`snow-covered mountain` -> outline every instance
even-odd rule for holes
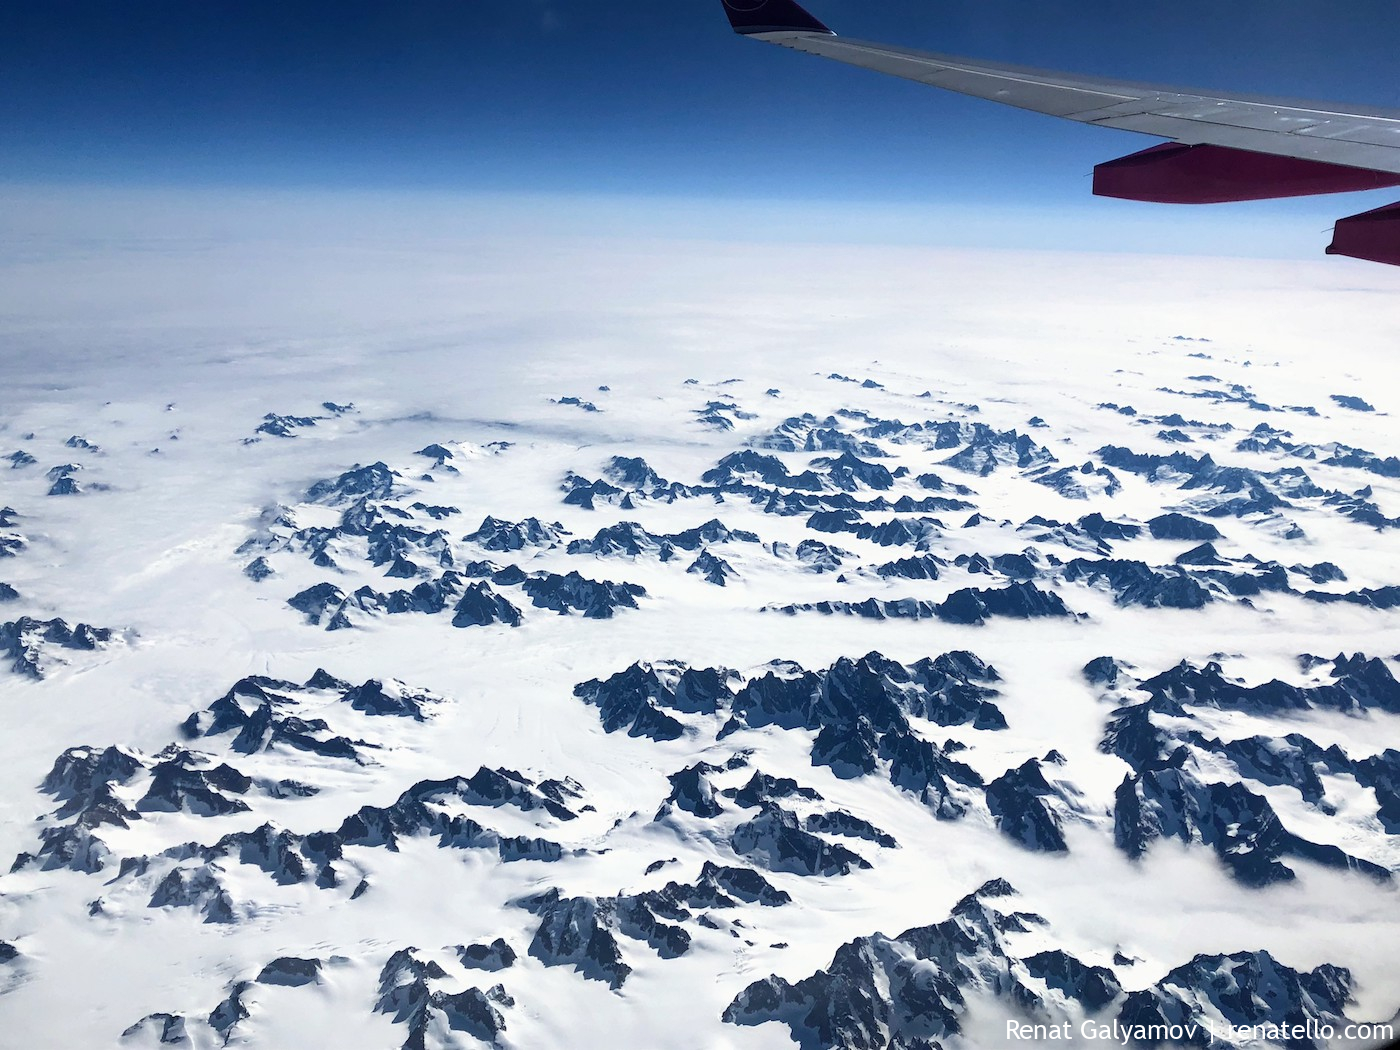
[[[1033,1026],[1022,1043],[1262,1046],[1227,1026],[1303,1025],[1300,1048],[1400,1011],[1400,643],[1400,480],[1393,398],[1362,355],[1341,372],[1269,360],[1236,333],[1147,331],[1090,354],[960,345],[958,328],[928,354],[756,359],[575,354],[564,368],[493,372],[489,396],[458,376],[456,350],[429,339],[398,367],[356,350],[357,379],[312,367],[326,352],[230,352],[226,384],[211,358],[146,391],[105,364],[61,397],[33,388],[8,397],[0,421],[0,813],[0,1042],[7,1046],[972,1048],[1009,1044],[1007,1022]]]

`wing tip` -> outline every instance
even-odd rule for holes
[[[729,22],[736,33],[743,35],[801,32],[835,35],[830,29],[792,0],[722,0]]]

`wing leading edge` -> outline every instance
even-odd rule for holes
[[[839,37],[791,0],[722,0],[735,31],[754,39],[951,91],[1086,124],[1156,136],[1180,145],[1158,146],[1095,168],[1095,192],[1101,195],[1176,203],[1201,203],[1352,191],[1400,185],[1400,111],[1255,96],[1231,96],[1006,65]],[[1365,259],[1400,264],[1400,233],[1394,246],[1378,254],[1371,235]],[[1338,237],[1328,252],[1354,255],[1346,246],[1357,238]]]

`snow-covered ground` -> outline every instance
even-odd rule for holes
[[[51,251],[10,245],[0,276],[0,457],[1,522],[0,602],[0,856],[32,855],[0,880],[0,1042],[7,1046],[315,1046],[710,1047],[999,1045],[1007,1020],[1079,1024],[1180,1017],[1197,1024],[1387,1021],[1400,1007],[1400,918],[1391,872],[1400,867],[1400,584],[1395,275],[1341,264],[553,238],[218,237],[195,242],[96,237]],[[497,971],[466,967],[456,947],[502,939],[518,959]],[[897,936],[953,914],[965,935]]]

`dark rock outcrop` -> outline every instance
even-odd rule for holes
[[[1218,528],[1212,524],[1180,513],[1173,512],[1160,515],[1149,520],[1147,524],[1149,531],[1154,538],[1167,540],[1206,541],[1221,539],[1221,534]]]
[[[322,960],[314,958],[281,957],[271,961],[264,966],[255,979],[256,983],[292,987],[299,987],[319,983],[322,966]]]
[[[705,863],[695,883],[669,882],[663,889],[608,897],[564,897],[555,889],[515,902],[542,919],[527,952],[548,966],[570,965],[586,978],[605,982],[615,989],[622,988],[633,968],[623,958],[620,938],[644,942],[663,959],[676,958],[690,951],[692,937],[683,924],[692,920],[706,924],[707,918],[695,911],[736,908],[745,903],[775,908],[791,902],[790,894],[775,888],[755,870]]]
[[[419,722],[426,721],[428,708],[440,700],[427,693],[410,689],[399,682],[371,679],[360,685],[347,689],[340,699],[354,709],[372,716],[407,717]]]
[[[286,602],[289,606],[306,616],[308,624],[319,626],[323,621],[334,622],[335,616],[342,608],[346,601],[346,595],[341,589],[328,582],[323,582],[299,592]]]
[[[987,784],[986,795],[988,807],[998,827],[1003,834],[1031,850],[1058,853],[1067,852],[1060,806],[1061,795],[1046,779],[1039,761],[1031,759]]]
[[[528,547],[550,548],[558,545],[569,533],[558,523],[547,524],[534,517],[527,518],[519,523],[504,521],[487,515],[476,531],[463,537],[466,541],[476,543],[486,550],[498,552],[520,551]]]
[[[750,868],[718,865],[706,860],[696,883],[688,885],[671,882],[662,892],[663,896],[686,903],[693,908],[732,908],[741,903],[757,904],[765,907],[780,907],[791,903],[792,895],[775,887],[758,872]]]
[[[260,582],[275,574],[275,572],[267,561],[265,557],[260,556],[242,568],[244,575],[255,582]]]
[[[473,777],[415,783],[388,807],[363,806],[345,819],[336,830],[301,835],[266,823],[251,831],[229,833],[208,847],[191,842],[169,848],[156,857],[126,858],[119,877],[141,877],[162,859],[172,859],[178,864],[162,877],[151,898],[151,907],[180,907],[201,910],[207,922],[237,922],[238,909],[223,882],[223,866],[229,861],[257,867],[281,885],[309,883],[326,890],[349,884],[344,876],[355,867],[345,860],[345,846],[398,850],[404,838],[434,835],[440,848],[493,850],[503,863],[523,860],[558,861],[565,853],[559,845],[545,839],[498,834],[467,816],[450,812],[453,805],[492,807],[510,805],[528,813],[539,809],[554,819],[567,820],[576,816],[570,806],[580,795],[573,781],[547,780],[536,783],[511,770],[480,769]],[[349,899],[359,898],[366,883],[362,882]]]
[[[1054,455],[1030,438],[1013,430],[997,432],[983,423],[972,424],[972,431],[965,448],[944,460],[943,464],[966,473],[987,476],[1002,467],[1014,466],[1023,469],[1045,466],[1056,462]]]
[[[1115,605],[1155,608],[1199,609],[1212,600],[1209,590],[1184,570],[1176,568],[1154,570],[1141,561],[1102,559],[1074,559],[1064,566],[1063,577],[1067,582],[1082,582],[1092,587],[1103,587],[1113,592]]]
[[[1347,581],[1347,577],[1340,567],[1330,562],[1322,562],[1310,566],[1298,564],[1289,567],[1289,571],[1302,575],[1315,584],[1322,584]]]
[[[898,844],[894,838],[871,823],[844,810],[837,810],[815,813],[806,817],[802,826],[805,831],[824,834],[864,839],[884,848],[896,848]]]
[[[227,997],[212,1010],[207,1019],[209,1026],[221,1036],[225,1045],[233,1039],[234,1029],[242,1022],[252,1016],[247,1006],[243,1001],[243,995],[249,989],[251,982],[239,981],[233,984]]]
[[[358,466],[346,471],[335,478],[316,482],[307,490],[306,499],[311,502],[322,503],[334,506],[364,500],[385,500],[392,497],[396,474],[384,462],[376,462],[367,466]]]
[[[915,734],[909,722],[910,715],[947,725],[971,724],[984,729],[1005,728],[1005,720],[992,701],[997,692],[987,684],[997,680],[996,672],[970,653],[959,652],[905,666],[874,652],[859,660],[841,659],[824,672],[810,672],[791,664],[775,663],[766,673],[749,681],[731,700],[728,720],[720,735],[771,725],[817,731],[812,748],[813,764],[828,765],[836,775],[848,778],[872,774],[883,760],[894,784],[916,795],[941,817],[956,818],[967,810],[970,789],[982,787],[981,778],[970,768],[947,758],[940,749]]]
[[[685,731],[682,723],[666,712],[715,714],[730,701],[739,681],[737,672],[724,668],[692,668],[676,661],[658,661],[653,663],[639,662],[605,680],[591,680],[575,687],[574,695],[586,703],[598,707],[604,730],[611,732],[626,729],[631,736],[645,736],[657,740],[676,739]]]
[[[1332,680],[1316,686],[1294,686],[1275,679],[1253,687],[1226,677],[1220,664],[1215,662],[1198,667],[1186,661],[1142,683],[1141,688],[1159,698],[1175,702],[1258,713],[1273,713],[1320,708],[1354,713],[1374,709],[1400,714],[1400,685],[1384,660],[1358,654],[1348,657],[1343,654],[1334,659],[1328,675]]]
[[[1360,397],[1353,395],[1345,395],[1331,394],[1330,399],[1340,407],[1360,412],[1370,413],[1375,411],[1375,407]]]
[[[823,512],[819,511],[808,520],[808,527],[816,531],[831,533],[849,533],[858,539],[867,540],[879,546],[913,546],[917,550],[925,550],[942,535],[943,523],[937,519],[896,517],[878,525],[862,522],[856,512]]]
[[[1305,599],[1326,604],[1341,603],[1353,604],[1368,608],[1381,609],[1391,609],[1400,607],[1400,586],[1390,585],[1377,588],[1362,588],[1353,592],[1339,593],[1323,592],[1311,590],[1302,594]]]
[[[786,465],[776,456],[746,450],[725,455],[716,466],[702,474],[701,481],[724,488],[742,488],[759,483],[774,487],[819,492],[826,487],[821,476],[809,470],[795,476],[790,473]]]
[[[665,552],[666,544],[664,538],[653,535],[636,522],[621,522],[615,525],[600,529],[592,539],[571,540],[566,551],[573,555],[589,554],[601,557],[621,556],[636,557],[647,555],[661,556],[666,560]]]
[[[1205,783],[1197,776],[1187,747],[1180,747],[1164,760],[1146,765],[1140,773],[1126,777],[1116,792],[1114,816],[1115,843],[1131,857],[1141,857],[1156,838],[1171,838],[1210,846],[1236,879],[1248,885],[1259,886],[1294,879],[1295,872],[1280,859],[1291,855],[1328,866],[1361,871],[1379,879],[1390,879],[1389,869],[1351,856],[1334,846],[1312,843],[1287,830],[1267,800],[1241,784]]]
[[[817,540],[805,539],[796,546],[795,555],[805,569],[818,574],[839,571],[843,564],[843,558],[848,557],[849,552]]]
[[[1034,483],[1050,488],[1067,499],[1088,500],[1093,493],[1109,497],[1115,496],[1122,488],[1121,483],[1113,472],[1103,467],[1097,467],[1090,461],[1079,467],[1065,467],[1053,470],[1046,468],[1032,472],[1031,479]]]
[[[617,937],[617,899],[563,898],[556,889],[522,902],[522,906],[540,917],[541,922],[527,952],[548,966],[571,965],[585,978],[607,982],[615,990],[623,985],[633,969],[623,961]]]
[[[487,806],[511,805],[527,812],[540,808],[557,819],[571,819],[574,815],[569,805],[579,794],[577,786],[569,781],[546,780],[537,784],[510,770],[490,770],[484,768],[472,777],[422,781],[408,788],[388,807],[364,806],[344,820],[334,836],[346,845],[380,846],[396,852],[401,838],[435,834],[441,847],[495,850],[504,861],[531,859],[554,861],[564,856],[560,845],[540,838],[501,836],[467,816],[450,814],[444,804],[453,801],[468,805]]]
[[[182,1047],[192,1046],[184,1016],[165,1012],[149,1014],[123,1031],[121,1037],[124,1041],[137,1038],[148,1032],[154,1037],[159,1045],[168,1045]]]
[[[917,579],[936,580],[940,578],[942,570],[948,565],[945,560],[933,554],[925,554],[907,558],[894,560],[875,566],[874,572],[883,577],[893,577],[907,579]]]
[[[1056,592],[1043,590],[1031,583],[1013,583],[1002,589],[963,588],[953,592],[941,603],[909,598],[890,600],[871,598],[858,602],[835,600],[764,608],[794,616],[800,612],[816,612],[825,615],[848,615],[871,619],[934,619],[974,626],[981,626],[991,617],[1004,616],[1021,619],[1069,616],[1073,615]]]
[[[1126,705],[1115,710],[1099,746],[1101,753],[1118,755],[1134,770],[1140,772],[1148,766],[1163,759],[1174,750],[1178,742],[1173,735],[1151,719],[1154,712],[1170,717],[1185,717],[1185,711],[1174,701],[1156,698],[1147,702]]]
[[[832,876],[849,874],[853,870],[870,868],[869,862],[849,849],[826,841],[804,829],[793,812],[766,802],[758,815],[733,829],[730,841],[734,851],[774,871],[790,872],[808,876]]]
[[[255,676],[243,679],[204,711],[191,714],[180,727],[186,739],[215,737],[237,731],[228,746],[236,752],[247,754],[284,746],[330,758],[342,758],[361,763],[365,760],[361,753],[364,743],[335,734],[323,718],[306,719],[284,710],[297,706],[300,694],[310,687]]]
[[[454,608],[452,626],[462,628],[500,623],[512,627],[518,627],[522,621],[522,615],[519,609],[484,581],[468,585]]]
[[[67,496],[83,494],[85,489],[73,473],[82,468],[74,463],[63,467],[54,468],[48,472],[52,483],[46,494],[50,496]],[[57,475],[54,471],[61,471]]]
[[[685,811],[703,819],[709,819],[719,815],[724,809],[709,778],[709,774],[718,772],[723,768],[703,761],[669,775],[671,790],[658,811],[656,819],[661,820],[675,810]]]
[[[1113,971],[1105,967],[1086,964],[1062,950],[1055,949],[1028,957],[1022,961],[1029,975],[1046,983],[1047,989],[1060,992],[1068,999],[1080,1001],[1089,1012],[1097,1012],[1113,1002],[1123,991]]]
[[[768,802],[790,798],[798,798],[810,801],[822,801],[822,796],[816,790],[801,785],[794,779],[786,777],[774,777],[761,771],[755,771],[749,780],[742,787],[721,791],[722,796],[733,799],[740,807],[757,808]]]
[[[990,684],[1000,680],[997,671],[972,654],[961,650],[906,666],[873,652],[857,660],[842,658],[825,671],[792,673],[787,667],[774,667],[765,674],[750,681],[733,699],[735,721],[754,728],[772,724],[818,730],[866,722],[878,732],[905,730],[909,713],[945,726],[981,723],[987,727],[1006,724],[991,700],[998,694]]]
[[[151,780],[146,793],[135,805],[139,812],[188,812],[201,816],[217,816],[249,811],[248,803],[230,796],[245,794],[252,785],[251,779],[227,763],[212,765],[206,757],[173,746],[162,753],[162,760],[151,768]]]
[[[935,607],[935,616],[944,621],[978,626],[994,616],[1024,619],[1047,617],[1067,617],[1073,615],[1058,594],[1052,591],[1043,590],[1032,583],[1012,583],[1005,587],[988,589],[964,588],[953,592]]]
[[[140,813],[128,806],[115,789],[128,783],[144,769],[143,761],[136,755],[114,746],[103,749],[81,746],[68,749],[56,760],[40,788],[62,803],[55,816],[71,823],[45,826],[40,832],[41,845],[35,854],[21,853],[14,862],[11,870],[19,870],[36,863],[44,870],[67,868],[86,873],[93,873],[104,869],[111,852],[100,836],[94,833],[104,827],[126,828],[141,818]]]
[[[695,551],[710,545],[733,543],[759,543],[758,535],[747,530],[731,529],[718,519],[710,519],[702,524],[675,534],[665,535],[662,539],[674,547],[685,551]]]
[[[8,658],[13,672],[41,680],[49,670],[54,649],[88,652],[95,651],[112,640],[115,632],[111,629],[95,627],[82,623],[72,628],[63,619],[39,620],[25,615],[14,621],[0,623],[0,657]]]
[[[511,967],[517,961],[517,954],[503,938],[497,938],[489,944],[475,944],[458,946],[456,950],[459,959],[465,968],[495,972]]]
[[[570,472],[565,478],[563,487],[566,493],[563,500],[566,505],[578,506],[592,511],[599,502],[633,509],[634,505],[631,494],[601,479],[590,481]]]
[[[230,924],[236,922],[238,918],[233,900],[216,875],[208,867],[190,868],[177,867],[172,869],[158,884],[149,902],[150,908],[180,907],[196,910],[204,916],[204,922],[212,924]]]
[[[601,411],[596,404],[583,400],[576,396],[571,395],[567,395],[556,399],[551,399],[551,403],[567,406],[577,407],[586,412],[592,413],[596,413]]]
[[[848,451],[844,451],[839,457],[818,457],[812,460],[812,466],[825,475],[829,484],[837,490],[851,492],[866,488],[877,490],[888,490],[894,487],[894,475],[884,465],[865,461]]]
[[[454,626],[465,627],[499,623],[517,627],[522,619],[519,608],[485,582],[468,585],[462,574],[450,569],[435,580],[421,582],[412,589],[381,593],[365,585],[348,595],[327,581],[295,594],[287,603],[305,615],[309,624],[322,625],[331,631],[355,627],[360,615],[437,614],[453,604]],[[462,567],[467,577],[490,576],[490,582],[498,586],[520,586],[535,606],[564,614],[578,612],[589,618],[610,618],[618,608],[637,608],[637,598],[645,596],[645,589],[635,584],[592,581],[572,572],[566,575],[544,572],[528,574],[515,565],[499,569],[487,562],[474,562]]]
[[[1087,663],[1081,671],[1085,678],[1090,684],[1112,686],[1116,685],[1122,668],[1113,657],[1106,656],[1095,658]]]
[[[1353,983],[1350,971],[1326,963],[1309,972],[1298,972],[1278,962],[1266,950],[1214,956],[1199,955],[1189,962],[1170,971],[1157,985],[1128,995],[1118,1015],[1118,1023],[1127,1029],[1141,1025],[1150,1030],[1179,1026],[1197,1032],[1190,1045],[1213,1045],[1200,1020],[1209,1011],[1236,1027],[1285,1026],[1303,1033],[1281,1043],[1291,1050],[1324,1050],[1327,1040],[1311,1035],[1330,1026],[1338,1031],[1346,1026],[1345,1007],[1350,1000]],[[1166,1045],[1165,1039],[1148,1038],[1141,1044],[1152,1047]]]
[[[1036,990],[1031,980],[1038,978],[1057,991],[1094,1009],[1116,998],[1121,989],[1110,970],[1086,965],[1064,953],[1042,953],[1033,965],[1020,962],[1011,952],[1006,935],[1045,923],[1036,915],[1000,911],[996,905],[1016,891],[997,879],[959,902],[948,919],[934,925],[909,929],[895,937],[875,933],[841,945],[828,967],[794,984],[775,975],[749,985],[726,1009],[722,1018],[729,1023],[751,1026],[773,1021],[788,1026],[795,1041],[813,1047],[859,1047],[868,1050],[931,1050],[942,1037],[960,1035],[970,995],[989,995],[1009,1000],[1021,1009],[1060,1018],[1062,1007]]]
[[[1105,541],[1131,540],[1137,538],[1143,530],[1143,526],[1135,522],[1109,521],[1101,513],[1095,512],[1077,519],[1077,527],[1086,534]]]
[[[582,555],[589,554],[600,557],[623,556],[629,557],[654,556],[665,562],[674,559],[678,550],[699,551],[705,546],[733,542],[759,542],[756,534],[742,530],[732,530],[717,519],[712,519],[700,525],[676,534],[666,535],[654,535],[635,522],[623,522],[599,530],[592,539],[581,539],[570,542],[567,549],[569,554]]]
[[[710,584],[722,587],[726,585],[729,579],[737,578],[738,574],[728,562],[706,550],[687,568],[687,573],[697,575]]]
[[[587,618],[598,619],[611,618],[618,608],[638,608],[636,598],[646,596],[646,589],[635,584],[586,579],[575,571],[564,576],[548,573],[528,579],[520,586],[536,607],[545,608],[563,614],[578,612]]]
[[[255,433],[286,438],[295,437],[298,429],[314,427],[324,417],[283,415],[274,413],[268,413],[263,417],[263,421],[255,429]]]
[[[450,1030],[464,1032],[477,1039],[494,1045],[506,1028],[505,1020],[497,1006],[514,1003],[501,989],[495,988],[485,993],[476,987],[453,993],[432,989],[428,981],[446,979],[447,973],[435,961],[419,959],[416,948],[405,948],[392,955],[381,971],[375,1012],[393,1015],[394,1023],[407,1025],[408,1035],[403,1045],[404,1050],[424,1050],[428,1028],[439,1018]]]

